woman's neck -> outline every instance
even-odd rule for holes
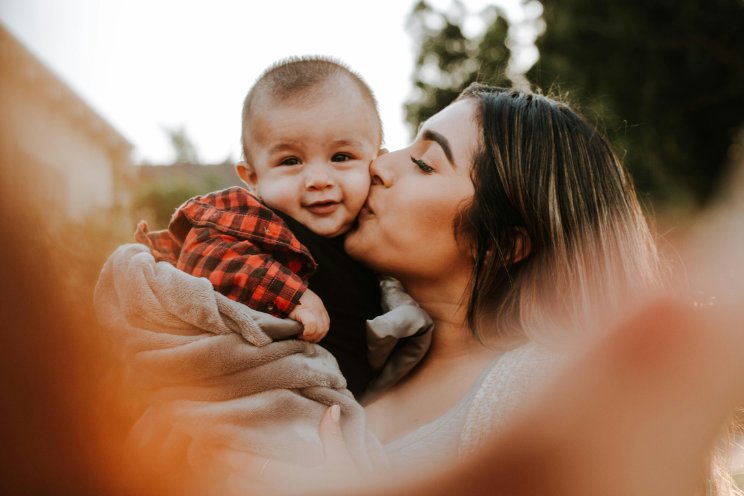
[[[417,302],[430,316],[434,323],[434,330],[432,343],[427,358],[427,362],[438,362],[456,359],[465,355],[472,356],[473,353],[485,348],[473,334],[467,323],[467,312],[465,292],[466,283],[455,284],[451,278],[446,285],[438,286],[429,282],[419,285],[405,284],[406,289]]]
[[[379,399],[367,407],[368,418],[373,430],[382,442],[389,442],[438,418],[460,401],[495,356],[494,351],[481,344],[473,335],[467,324],[466,300],[463,295],[468,282],[458,287],[456,278],[452,277],[440,285],[429,282],[418,284],[401,280],[407,291],[431,317],[434,323],[431,347],[424,360],[402,380],[383,394]]]

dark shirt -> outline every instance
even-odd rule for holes
[[[367,357],[366,330],[366,320],[374,318],[382,313],[380,288],[377,276],[370,270],[351,258],[345,251],[343,245],[343,236],[328,238],[320,236],[284,213],[275,211],[285,222],[298,240],[309,250],[318,266],[309,279],[309,288],[317,294],[323,302],[330,317],[330,329],[320,344],[336,358],[340,369],[347,381],[349,390],[357,397],[364,391],[372,376],[372,372]]]

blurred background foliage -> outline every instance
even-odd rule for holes
[[[542,0],[542,16],[510,25],[502,10],[491,6],[479,14],[488,21],[483,32],[468,37],[463,34],[468,14],[457,0],[447,10],[438,10],[422,0],[414,8],[408,21],[419,48],[414,76],[414,93],[406,105],[407,119],[414,132],[421,122],[450,102],[463,86],[473,81],[502,85],[528,86],[567,101],[602,129],[611,139],[633,175],[641,195],[658,207],[693,210],[707,204],[726,176],[729,150],[741,130],[744,119],[744,6],[743,0],[652,0],[643,2],[575,0]],[[525,73],[511,71],[510,30],[524,29],[524,22],[537,36],[538,61]],[[537,0],[526,0],[521,3],[534,8]]]
[[[137,169],[137,176],[132,205],[132,213],[135,218],[148,220],[152,229],[165,228],[176,208],[191,197],[238,184],[238,179],[233,169],[235,161],[229,156],[220,164],[201,164],[197,149],[183,127],[176,128],[162,128],[168,137],[174,152],[174,163],[163,165],[140,165]]]
[[[176,208],[189,198],[212,191],[222,189],[238,183],[237,176],[233,179],[234,174],[232,164],[205,165],[176,163],[168,166],[140,166],[138,181],[139,185],[136,190],[133,200],[132,207],[134,217],[148,220],[151,228],[166,228]]]
[[[469,13],[461,3],[454,1],[448,12],[437,11],[424,0],[416,4],[407,21],[407,27],[419,48],[413,76],[414,96],[405,105],[406,119],[411,126],[414,134],[420,123],[451,103],[464,87],[477,80],[507,87],[510,83],[506,76],[506,68],[512,54],[506,43],[508,24],[495,6],[488,7],[480,14],[485,21],[485,31],[477,37],[465,36],[463,26]]]

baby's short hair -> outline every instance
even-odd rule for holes
[[[356,86],[365,100],[370,104],[375,114],[382,138],[382,126],[377,101],[371,89],[362,77],[342,62],[334,58],[323,56],[294,56],[277,61],[266,69],[249,91],[244,100],[242,114],[242,126],[241,137],[244,156],[247,158],[246,139],[246,132],[257,99],[261,96],[282,100],[299,96],[312,95],[314,91],[321,89],[325,84],[337,78],[346,78]]]

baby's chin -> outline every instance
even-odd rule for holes
[[[350,220],[342,223],[336,222],[337,223],[329,222],[312,222],[304,225],[316,234],[322,237],[331,238],[342,236],[349,232],[353,224]]]

